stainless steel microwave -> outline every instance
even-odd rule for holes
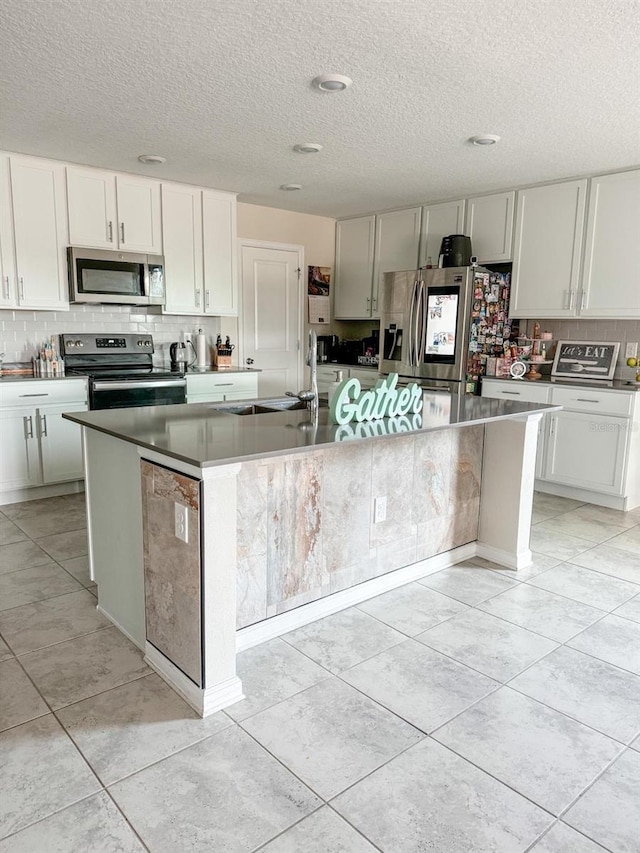
[[[161,305],[165,304],[164,261],[163,257],[136,253],[87,249],[75,247],[68,247],[68,268],[70,292],[70,302],[75,303],[100,303],[146,305]]]

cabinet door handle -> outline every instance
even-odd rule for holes
[[[510,391],[504,390],[502,393],[506,395],[515,395],[520,396],[521,394],[521,392],[515,391]]]
[[[19,288],[20,301],[24,301],[24,281],[23,277],[19,277]]]
[[[573,310],[574,290],[570,288],[569,293],[569,304],[568,306],[569,310]]]
[[[196,289],[195,292],[195,307],[200,307],[200,289]]]
[[[207,288],[205,291],[205,308],[209,308],[210,300],[210,292]]]
[[[124,222],[121,222],[120,226],[121,236],[121,242],[124,246],[125,242],[125,226]]]
[[[377,311],[377,297],[373,297],[372,302],[373,303],[372,308],[373,311]]]
[[[215,383],[215,387],[220,387],[233,386],[234,383],[232,382],[228,382],[226,383]]]
[[[602,401],[596,399],[584,398],[576,398],[576,401],[583,402],[594,403],[598,404]]]
[[[28,393],[27,394],[23,394],[17,395],[21,398],[28,397],[46,397],[50,395],[47,393]]]
[[[549,435],[551,436],[554,434],[555,430],[555,417],[551,417],[553,418],[550,418],[550,426]]]
[[[9,300],[10,296],[10,291],[9,276],[5,276],[3,279],[4,286],[3,291],[5,299]]]
[[[33,423],[32,416],[23,416],[24,436],[26,440],[34,437],[33,428]]]
[[[47,437],[47,425],[46,414],[40,416],[40,423],[39,427],[40,433],[40,437]]]
[[[107,238],[108,242],[113,242],[113,222],[109,220],[107,227]]]
[[[582,310],[585,308],[586,294],[584,290],[580,290],[580,309]]]

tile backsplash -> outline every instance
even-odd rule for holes
[[[52,336],[64,333],[147,333],[153,335],[155,348],[154,363],[158,365],[168,364],[169,358],[169,343],[182,339],[182,332],[196,333],[200,327],[207,335],[211,344],[215,343],[216,336],[220,331],[220,318],[214,317],[166,315],[147,313],[147,309],[137,306],[105,305],[75,305],[68,311],[28,311],[0,310],[0,351],[5,353],[4,362],[29,362],[43,342]]]
[[[561,320],[548,319],[539,321],[541,330],[551,332],[555,340],[598,341],[609,341],[621,343],[618,359],[618,365],[617,374],[622,374],[631,370],[626,367],[625,347],[628,342],[638,343],[640,353],[640,320],[595,320],[579,319]],[[524,320],[519,322],[521,334],[531,333],[535,320]]]

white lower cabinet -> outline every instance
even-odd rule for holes
[[[0,430],[2,438],[0,473],[0,493],[80,479],[84,477],[80,427],[62,418],[63,412],[87,411],[87,382],[79,380],[50,380],[8,383],[0,388]]]
[[[221,372],[202,374],[191,374],[187,376],[187,403],[221,402],[257,398],[258,392],[257,372],[245,373],[233,373],[225,374]]]
[[[532,385],[511,381],[484,379],[482,396],[561,405],[563,410],[548,413],[541,421],[536,466],[536,489],[625,511],[640,505],[640,393],[593,386],[545,383]]]
[[[570,411],[562,411],[548,414],[545,460],[543,474],[545,480],[616,495],[621,495],[626,460],[628,419],[624,418]]]

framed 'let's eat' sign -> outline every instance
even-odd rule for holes
[[[613,378],[620,346],[620,342],[612,342],[558,341],[552,368],[552,377],[563,377],[599,379],[609,379]]]

